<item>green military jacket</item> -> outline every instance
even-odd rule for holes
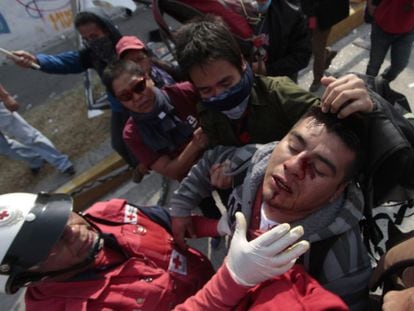
[[[210,147],[221,145],[241,146],[247,143],[266,143],[274,141],[281,140],[298,120],[307,110],[312,105],[319,104],[320,100],[311,93],[304,90],[287,77],[268,77],[255,75],[253,86],[246,112],[239,120],[230,120],[226,115],[219,111],[212,109],[207,109],[198,103],[197,108],[201,125],[209,139]],[[240,139],[241,136],[248,139]]]

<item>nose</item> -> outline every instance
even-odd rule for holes
[[[302,180],[306,177],[306,173],[308,168],[309,158],[304,152],[302,152],[287,159],[283,164],[284,170],[288,172],[289,175],[294,175],[297,179]]]
[[[218,96],[227,90],[228,89],[223,87],[218,86],[214,87],[214,88],[212,92],[212,96],[216,97],[217,96]]]
[[[139,103],[139,102],[142,98],[143,93],[132,92],[132,96],[133,96],[132,98],[134,102]]]
[[[69,224],[67,224],[64,229],[62,236],[61,235],[60,240],[70,243],[72,243],[74,240],[76,236],[76,228]]]

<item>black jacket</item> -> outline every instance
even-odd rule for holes
[[[330,28],[337,23],[349,16],[349,8],[350,4],[349,0],[300,0],[301,2],[303,12],[309,17],[316,17],[317,25],[320,30],[326,30]]]
[[[268,76],[288,76],[295,79],[298,71],[304,68],[308,65],[312,53],[310,32],[307,26],[306,18],[299,7],[289,0],[273,0],[263,20],[256,26],[256,34],[264,33],[269,35],[269,45],[264,46],[267,52],[266,68]]]

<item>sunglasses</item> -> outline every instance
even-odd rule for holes
[[[146,79],[145,77],[140,80],[136,81],[133,85],[129,90],[124,90],[121,94],[117,95],[117,99],[121,101],[129,101],[133,99],[133,94],[141,94],[146,88]]]

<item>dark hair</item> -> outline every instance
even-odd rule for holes
[[[243,64],[241,51],[238,43],[224,22],[219,16],[207,15],[201,18],[197,18],[184,25],[179,28],[175,35],[175,40],[177,55],[177,59],[183,74],[188,77],[188,73],[193,66],[197,65],[201,66],[206,65],[211,61],[222,59],[232,63],[241,73]]]
[[[316,124],[321,124],[325,126],[328,132],[333,133],[338,136],[341,140],[349,149],[355,153],[355,157],[352,163],[348,167],[343,181],[346,182],[357,177],[361,172],[364,166],[367,156],[365,148],[366,144],[366,123],[360,114],[353,114],[340,120],[335,113],[324,113],[320,106],[313,106],[302,116],[301,121],[305,118],[312,118]]]
[[[120,32],[117,28],[112,22],[112,21],[107,18],[101,8],[93,8],[89,8],[88,11],[84,11],[77,13],[74,19],[74,25],[77,31],[80,26],[82,26],[91,23],[96,24],[102,31],[106,33],[114,45],[114,50],[116,44],[122,36]]]
[[[74,25],[77,30],[80,26],[82,26],[91,23],[93,23],[99,26],[102,30],[103,31],[107,32],[108,30],[106,25],[102,19],[94,13],[92,12],[86,11],[85,11],[77,13],[74,20]]]
[[[131,61],[119,60],[111,64],[106,67],[103,74],[102,80],[107,89],[110,93],[114,94],[112,83],[116,79],[125,73],[132,75],[141,76],[145,76],[145,72],[141,68],[139,65]]]

